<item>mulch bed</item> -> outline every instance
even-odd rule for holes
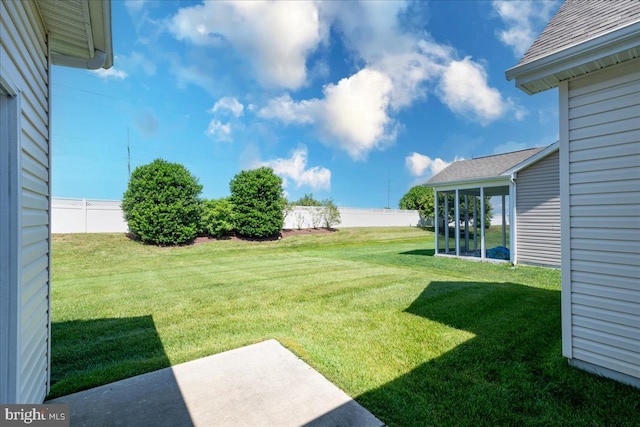
[[[204,236],[197,237],[192,244],[195,245],[217,240],[230,240],[253,241],[259,242],[262,241],[274,241],[297,235],[307,235],[333,233],[338,230],[331,228],[310,228],[308,229],[283,229],[282,232],[274,236],[263,238],[249,238],[233,235],[223,238],[215,238]]]

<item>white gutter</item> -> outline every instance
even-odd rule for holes
[[[518,261],[517,232],[517,172],[511,173],[510,181],[509,210],[510,210],[509,217],[510,221],[509,225],[510,229],[510,260],[512,264],[516,265]]]
[[[68,67],[95,70],[102,68],[110,68],[105,66],[106,64],[106,53],[96,49],[92,58],[82,58],[73,56],[63,55],[55,53],[51,53],[51,59],[53,64]]]
[[[497,187],[504,186],[509,184],[509,176],[501,175],[499,176],[495,176],[483,178],[469,179],[457,181],[450,181],[438,183],[425,183],[424,186],[436,189],[439,191],[454,190],[457,188],[463,190],[473,188],[479,188],[480,186],[489,187]]]

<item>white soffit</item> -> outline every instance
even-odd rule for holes
[[[67,0],[63,1],[41,0],[35,0],[47,33],[53,64],[94,69],[103,67],[108,69],[112,63],[111,23],[110,0]]]

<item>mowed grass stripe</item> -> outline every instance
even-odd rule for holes
[[[211,241],[201,245],[173,248],[146,247],[119,235],[53,236],[52,327],[52,397],[268,339],[276,338],[390,426],[458,425],[636,425],[640,399],[638,390],[570,368],[561,354],[559,271],[478,263],[433,256],[433,234],[414,228],[348,229],[320,235],[296,236],[273,242]]]

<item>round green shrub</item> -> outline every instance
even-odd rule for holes
[[[217,237],[224,237],[229,235],[234,231],[233,220],[233,206],[229,199],[222,198],[218,199],[204,200],[203,203],[201,221],[202,232],[210,236]]]
[[[173,245],[186,243],[192,241],[195,237],[199,227],[201,207],[201,202],[199,198],[202,188],[197,179],[182,165],[158,159],[149,164],[138,167],[133,171],[129,180],[128,187],[123,197],[122,208],[131,233],[145,243],[161,245]]]
[[[258,169],[242,171],[235,176],[230,182],[230,200],[234,207],[234,222],[236,233],[241,236],[253,238],[261,238],[274,236],[281,231],[284,223],[284,212],[285,200],[283,196],[282,179],[275,174],[270,167],[262,167]]]

